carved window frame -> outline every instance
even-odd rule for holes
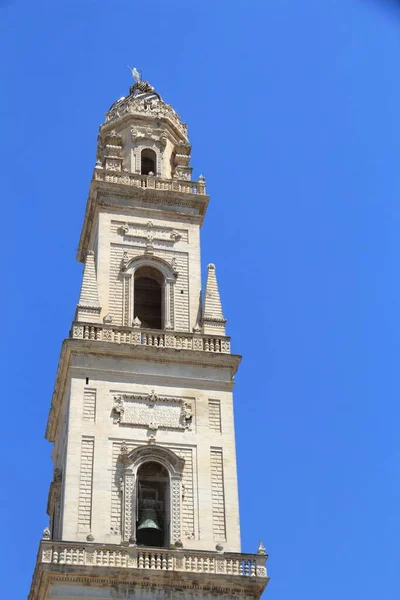
[[[163,171],[163,154],[164,146],[157,142],[144,138],[136,138],[134,145],[131,151],[132,161],[131,167],[131,171],[137,174],[141,174],[141,159],[142,151],[147,149],[155,152],[156,158],[156,172],[153,174],[158,177],[162,177]]]
[[[134,312],[134,289],[135,273],[139,268],[147,266],[155,269],[162,274],[164,285],[162,291],[162,330],[174,330],[174,286],[177,275],[169,263],[157,257],[140,256],[131,260],[123,273],[123,305],[122,309],[123,321],[124,326],[132,326],[135,317]]]
[[[169,540],[170,545],[181,544],[182,483],[183,471],[185,461],[171,450],[158,446],[140,446],[127,453],[122,451],[119,457],[123,464],[122,491],[122,542],[128,544],[136,544],[136,533],[137,507],[136,502],[137,488],[137,474],[140,467],[147,462],[159,462],[168,472],[170,481],[169,490],[170,515]]]

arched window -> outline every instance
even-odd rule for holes
[[[137,508],[136,541],[138,545],[150,547],[167,547],[169,544],[169,500],[170,492],[169,475],[165,467],[158,462],[150,461],[142,464],[139,468],[137,474]]]
[[[147,148],[142,150],[141,155],[141,174],[145,175],[149,175],[151,172],[154,176],[156,173],[156,153],[152,150]]]
[[[141,322],[141,328],[161,329],[163,325],[162,312],[163,287],[164,281],[162,274],[154,268],[147,266],[143,266],[136,270],[134,277],[134,318],[138,317]]]
[[[122,541],[149,546],[160,544],[166,547],[181,542],[181,504],[182,500],[181,485],[185,461],[171,450],[167,448],[154,445],[145,445],[136,447],[128,453],[122,446],[120,459],[123,466],[122,487],[122,513],[121,517]]]

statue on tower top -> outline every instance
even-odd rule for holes
[[[134,66],[133,68],[128,66],[129,70],[130,69],[132,76],[136,83],[139,83],[141,80],[142,79],[141,72],[139,72]]]

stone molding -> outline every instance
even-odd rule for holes
[[[96,210],[99,206],[115,210],[145,209],[147,213],[153,209],[157,211],[154,216],[158,218],[163,217],[163,206],[166,207],[165,214],[170,217],[170,207],[180,212],[180,220],[202,224],[210,197],[206,194],[204,181],[193,182],[174,180],[162,180],[158,178],[126,173],[110,173],[109,177],[106,172],[101,169],[96,169],[91,183],[77,255],[78,261],[84,262],[86,255]],[[155,187],[142,187],[142,182],[147,184],[153,180]],[[184,213],[181,208],[186,209]]]
[[[163,309],[163,330],[172,330],[174,327],[172,320],[174,312],[173,301],[174,296],[173,287],[178,274],[174,267],[165,260],[152,254],[153,247],[151,233],[149,233],[146,249],[146,254],[129,259],[127,252],[124,253],[121,265],[121,272],[124,279],[124,285],[125,289],[123,294],[124,304],[122,308],[122,312],[124,320],[124,326],[130,326],[134,324],[135,315],[134,314],[134,275],[136,270],[142,267],[148,266],[153,268],[160,272],[164,280],[163,299],[164,306]]]

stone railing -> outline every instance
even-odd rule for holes
[[[267,578],[266,562],[267,556],[258,554],[217,553],[204,551],[200,552],[188,550],[174,550],[117,546],[111,545],[42,541],[39,550],[39,562],[64,565],[98,566],[102,568],[115,567],[130,569],[162,571],[176,571],[190,573],[222,574],[245,577],[258,577]]]
[[[161,179],[160,177],[150,176],[126,172],[106,170],[99,166],[94,169],[94,180],[117,184],[121,184],[144,189],[149,189],[176,192],[188,194],[206,195],[205,180],[201,176],[197,182],[191,181],[172,179]]]
[[[230,338],[223,336],[212,336],[200,334],[165,331],[158,331],[99,324],[89,324],[74,322],[70,334],[70,338],[75,339],[81,339],[135,345],[149,346],[161,348],[170,348],[209,352],[215,352],[225,354],[230,354]]]

